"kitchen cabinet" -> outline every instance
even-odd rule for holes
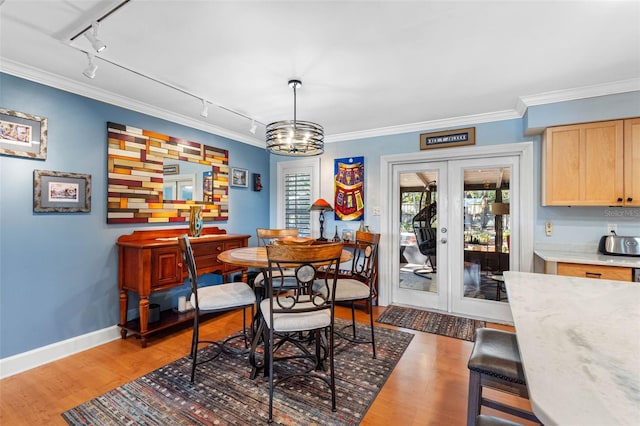
[[[640,206],[640,118],[624,120],[624,189],[625,205]]]
[[[617,120],[546,128],[543,138],[543,151],[542,155],[543,169],[542,204],[546,206],[629,206],[640,205],[640,118]]]
[[[570,276],[586,278],[606,279],[610,280],[627,281],[632,281],[632,268],[628,267],[614,266],[584,264],[559,262],[557,264],[557,275]]]
[[[139,230],[127,235],[120,236],[117,241],[118,251],[118,280],[121,336],[124,340],[129,333],[139,336],[142,347],[147,347],[147,336],[175,325],[193,320],[194,311],[180,312],[169,309],[160,313],[160,319],[153,323],[149,323],[149,298],[152,293],[183,285],[187,275],[177,238],[189,231],[185,229]],[[197,268],[199,274],[211,273],[222,274],[227,282],[230,274],[245,270],[241,267],[225,264],[218,261],[218,254],[229,249],[247,246],[250,235],[228,235],[225,230],[214,227],[205,227],[200,237],[190,239]],[[130,320],[127,318],[129,291],[139,295],[138,317]]]

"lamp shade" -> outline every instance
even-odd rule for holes
[[[325,200],[322,198],[318,198],[312,205],[310,209],[312,211],[333,211],[333,209],[331,205]]]

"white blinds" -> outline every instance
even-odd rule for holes
[[[311,191],[312,180],[310,172],[294,172],[285,174],[284,181],[284,222],[285,228],[297,228],[301,237],[311,237],[310,212],[310,208],[313,201]]]

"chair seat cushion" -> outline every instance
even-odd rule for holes
[[[274,312],[274,331],[279,332],[293,332],[317,329],[327,327],[331,324],[331,313],[330,309],[325,309],[307,312],[297,312],[293,310],[289,312],[282,313]],[[266,323],[267,327],[271,328],[271,320],[270,316],[271,310],[269,299],[265,299],[260,304],[262,315]],[[302,309],[315,306],[310,302],[302,302],[295,305],[297,309]]]
[[[221,310],[229,308],[245,306],[253,304],[255,300],[255,295],[252,289],[245,283],[233,283],[202,287],[198,289],[198,294],[199,310],[204,311]],[[195,306],[195,294],[192,294],[190,299],[193,306]]]
[[[364,283],[355,279],[338,279],[336,285],[336,290],[335,301],[337,302],[366,299],[370,297],[370,288]],[[326,296],[326,287],[324,286],[324,282],[315,282],[313,286],[314,290]]]
[[[485,374],[515,383],[522,384],[526,384],[525,378],[518,346],[515,333],[500,330],[485,328],[476,328],[475,343],[468,364],[470,370]]]

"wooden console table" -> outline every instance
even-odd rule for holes
[[[192,320],[194,312],[177,313],[172,309],[161,312],[159,321],[150,324],[148,320],[149,316],[149,297],[151,293],[183,285],[187,275],[187,269],[183,267],[182,255],[176,238],[189,232],[185,227],[177,229],[149,230],[134,231],[130,234],[120,236],[117,241],[119,265],[118,274],[120,321],[122,339],[126,339],[128,332],[141,336],[141,346],[146,347],[149,335],[177,324]],[[214,273],[222,274],[226,283],[229,274],[244,270],[242,267],[219,262],[217,257],[219,253],[229,249],[247,246],[250,235],[228,235],[225,230],[214,227],[206,227],[199,238],[190,238],[199,274]],[[129,291],[139,294],[139,319],[127,320],[128,296]]]

